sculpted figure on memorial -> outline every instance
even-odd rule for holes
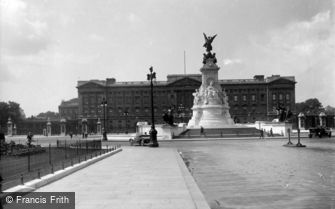
[[[205,44],[202,46],[206,48],[207,55],[206,53],[202,54],[204,55],[203,58],[203,64],[207,64],[206,63],[208,59],[212,59],[214,63],[214,65],[217,61],[216,56],[215,58],[215,53],[212,54],[211,52],[212,48],[212,43],[214,39],[217,35],[212,36],[208,36],[208,38],[205,33],[203,33],[205,40]]]
[[[200,89],[196,89],[196,91],[192,94],[194,97],[193,105],[194,104],[195,105],[200,105],[201,103],[201,96],[199,90]]]
[[[223,97],[222,95],[223,104],[225,105],[228,105],[228,97],[226,93],[225,88],[222,92]]]
[[[205,33],[203,33],[205,40],[205,44],[202,46],[205,47],[207,52],[210,52],[212,49],[212,45],[211,45],[213,41],[217,35],[212,36],[208,36],[208,38]]]
[[[206,88],[205,93],[205,104],[221,104],[220,93],[220,92],[214,85],[214,81],[210,81],[210,83],[208,87]]]

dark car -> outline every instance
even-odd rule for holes
[[[310,128],[309,131],[309,138],[312,138],[314,134],[315,137],[319,136],[318,137],[320,138],[324,136],[332,137],[331,136],[332,132],[331,132],[330,128],[326,127],[317,127],[315,128]]]
[[[133,138],[130,138],[129,141],[131,146],[138,144],[138,145],[143,146],[150,143],[151,142],[150,137],[150,135],[138,135]]]

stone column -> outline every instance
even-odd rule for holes
[[[97,134],[100,135],[102,134],[101,126],[101,122],[99,117],[98,119],[97,124]]]
[[[61,131],[60,135],[62,136],[65,136],[66,134],[66,119],[62,118],[60,121],[60,133]]]
[[[325,122],[326,116],[327,115],[323,112],[322,111],[319,115],[320,122],[320,126],[326,126],[326,120]]]
[[[13,135],[17,135],[17,129],[16,124],[13,124]]]
[[[7,127],[7,135],[9,136],[13,136],[13,125],[10,117],[8,118]]]
[[[47,131],[46,135],[49,136],[51,136],[52,132],[51,123],[50,118],[48,118],[47,122],[46,126],[47,124]]]
[[[88,130],[87,124],[87,120],[88,119],[84,118],[82,120],[82,134],[87,134]]]
[[[304,129],[304,114],[303,113],[299,113],[298,118],[298,127],[300,130],[303,126]]]

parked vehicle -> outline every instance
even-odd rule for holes
[[[314,134],[315,137],[319,136],[317,137],[322,138],[324,136],[332,137],[331,136],[332,133],[330,128],[326,127],[317,127],[315,128],[310,128],[309,131],[309,138],[312,138]]]
[[[151,142],[150,135],[138,135],[133,138],[130,138],[129,141],[131,146],[138,144],[138,145],[143,146],[150,143]]]

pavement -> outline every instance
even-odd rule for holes
[[[83,209],[89,208],[110,209],[143,209],[209,209],[209,206],[179,154],[175,148],[159,148],[139,147],[124,147],[122,152],[107,158],[54,182],[35,190],[35,192],[75,192],[75,202],[76,208]]]
[[[178,149],[187,163],[196,182],[203,193],[208,203],[212,209],[234,208],[239,209],[280,209],[284,208],[295,209],[310,209],[314,208],[323,209],[335,209],[335,168],[334,164],[335,154],[335,137],[330,138],[325,137],[323,138],[305,138],[300,142],[307,146],[303,148],[293,147],[285,147],[287,140],[271,138],[254,140],[217,140],[186,142],[178,142]],[[292,143],[297,145],[297,139],[293,139]]]

